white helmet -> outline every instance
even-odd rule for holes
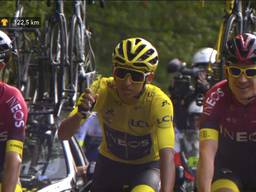
[[[217,51],[215,49],[208,47],[206,48],[202,48],[197,51],[194,55],[192,59],[192,67],[204,66],[207,67],[209,63],[212,64],[214,64],[216,61]]]
[[[8,60],[8,54],[9,56],[8,52],[11,51],[12,47],[12,42],[10,38],[9,38],[7,34],[6,34],[2,31],[0,29],[0,62],[5,62],[6,60],[7,58]]]

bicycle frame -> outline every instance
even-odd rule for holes
[[[94,54],[92,48],[90,44],[90,37],[85,24],[86,20],[82,20],[87,17],[85,16],[86,10],[86,2],[84,1],[73,0],[72,4],[73,8],[73,13],[71,17],[70,27],[69,42],[69,61],[72,73],[71,78],[72,85],[75,91],[71,102],[73,105],[77,98],[79,92],[83,91],[84,87],[82,88],[80,85],[82,81],[86,82],[86,87],[88,87],[90,83],[88,82],[95,73],[95,66],[92,66],[95,62],[92,63],[92,58],[94,62]],[[90,56],[88,64],[88,55]],[[86,48],[89,48],[88,53]],[[81,13],[82,10],[82,15]]]
[[[51,68],[50,94],[50,98],[54,98],[53,102],[55,107],[55,116],[59,116],[67,95],[70,91],[69,87],[68,87],[70,80],[69,81],[70,76],[68,60],[67,39],[68,35],[67,34],[67,26],[66,19],[64,13],[64,9],[63,0],[55,0],[55,12],[49,20],[49,36],[48,36],[50,40],[49,45],[50,50],[49,57]]]

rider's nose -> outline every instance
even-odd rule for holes
[[[238,81],[241,82],[247,82],[248,80],[244,73],[243,73],[238,77]]]
[[[126,76],[124,80],[124,82],[127,86],[128,85],[132,84],[133,80],[132,82],[132,78],[130,74],[126,75]]]

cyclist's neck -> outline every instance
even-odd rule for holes
[[[136,104],[139,100],[140,98],[143,94],[145,90],[145,86],[139,93],[138,95],[131,97],[129,97],[119,94],[117,89],[116,92],[117,90],[117,94],[121,101],[125,104],[129,105]]]

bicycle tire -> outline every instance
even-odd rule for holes
[[[223,31],[221,36],[222,36],[221,40],[220,49],[220,60],[219,69],[220,79],[224,79],[224,69],[225,59],[224,57],[225,53],[225,49],[227,41],[233,37],[237,34],[239,33],[237,29],[236,22],[235,24],[236,16],[235,14],[231,14],[226,21],[224,21]]]
[[[73,96],[71,99],[72,105],[74,105],[77,98],[78,84],[78,79],[79,71],[78,73],[79,67],[79,62],[83,62],[83,51],[83,45],[84,45],[83,41],[83,37],[82,30],[83,30],[81,25],[79,25],[77,17],[74,14],[71,19],[71,23],[69,39],[69,61],[71,72],[71,81],[74,92]]]
[[[60,57],[59,59],[60,52],[59,47],[58,45],[60,40],[59,33],[59,28],[58,24],[51,24],[49,32],[49,42],[50,40],[49,47],[50,51],[49,52],[49,56],[51,68],[50,77],[50,98],[53,98],[53,103],[56,104],[58,103],[59,95],[57,80],[57,71],[58,73],[57,66],[59,62],[60,64]],[[55,43],[54,41],[55,38]]]
[[[60,88],[60,92],[59,97],[60,95],[59,101],[59,105],[61,101],[62,100],[69,97],[70,97],[71,89],[71,83],[70,81],[71,77],[70,66],[68,62],[68,41],[67,28],[66,19],[64,15],[62,14],[60,14],[60,22],[61,26],[60,31],[61,43],[61,60],[60,71],[60,75],[58,79],[58,84],[61,85]]]
[[[96,62],[94,52],[90,41],[91,39],[91,35],[89,31],[87,30],[85,30],[85,47],[84,45],[85,60],[82,66],[80,66],[81,68],[79,76],[79,92],[81,92],[86,88],[88,88],[91,83],[92,83],[96,76]]]
[[[256,30],[256,16],[254,14],[255,10],[253,9],[251,5],[252,5],[250,0],[248,1],[246,1],[242,2],[243,10],[243,28],[244,32],[250,33],[254,33]]]
[[[66,88],[69,83],[69,74],[67,60],[67,31],[66,24],[64,20],[65,19],[63,15],[58,15],[60,16],[56,18],[56,22],[55,22],[51,25],[50,34],[50,52],[49,54],[51,66],[51,79],[50,98],[54,98],[53,102],[55,106],[55,110],[57,111],[61,110],[59,108],[61,105],[62,100],[64,99],[65,95]]]

